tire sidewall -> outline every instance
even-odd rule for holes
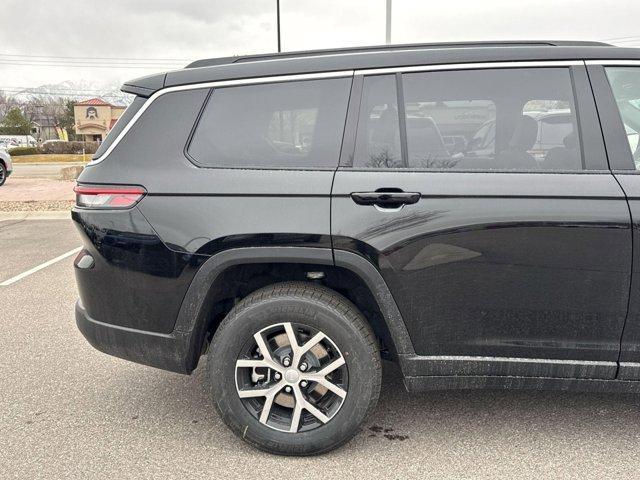
[[[1,162],[0,163],[0,170],[2,171],[3,175],[1,175],[0,182],[0,186],[3,186],[7,179],[7,170],[5,165]]]
[[[274,453],[291,454],[313,454],[328,450],[348,440],[356,431],[368,412],[372,396],[379,394],[375,390],[380,373],[372,361],[372,345],[368,345],[363,334],[353,322],[349,322],[338,310],[324,303],[305,298],[289,297],[273,297],[263,301],[256,302],[232,312],[216,334],[209,353],[209,379],[216,405],[226,423],[246,440],[258,447]],[[262,424],[248,412],[237,394],[235,379],[235,364],[239,354],[247,342],[251,341],[254,334],[267,327],[284,321],[314,328],[325,333],[339,349],[345,359],[348,371],[348,383],[347,394],[340,409],[328,423],[309,431],[294,434],[278,431]]]

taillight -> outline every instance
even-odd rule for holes
[[[84,208],[99,209],[122,209],[131,208],[143,198],[146,193],[145,188],[138,186],[93,186],[77,185],[74,189],[76,196],[76,206]]]

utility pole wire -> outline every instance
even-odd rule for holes
[[[121,64],[116,65],[102,64],[66,64],[54,63],[48,64],[44,63],[4,62],[0,61],[0,66],[6,65],[11,66],[47,67],[80,68],[98,68],[105,69],[103,68],[132,69],[151,70],[178,69],[185,67],[182,65],[143,65]]]
[[[161,62],[189,62],[193,60],[182,58],[142,58],[120,57],[101,57],[63,56],[42,55],[22,54],[14,54],[0,53],[0,57],[23,57],[37,59],[52,59],[75,60],[94,60],[123,61],[148,62],[156,63]]]

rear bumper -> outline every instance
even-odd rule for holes
[[[127,360],[178,373],[189,374],[191,370],[190,352],[189,345],[190,335],[185,333],[175,333],[165,334],[134,329],[105,323],[97,321],[88,316],[80,301],[76,301],[75,314],[78,329],[93,347],[105,353]]]

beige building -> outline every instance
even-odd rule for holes
[[[75,133],[80,136],[86,141],[103,141],[107,134],[111,129],[127,107],[114,105],[110,104],[99,98],[93,98],[88,100],[77,103],[74,106]]]

